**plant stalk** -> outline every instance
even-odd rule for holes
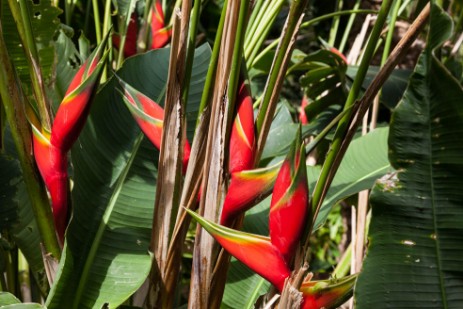
[[[214,88],[215,84],[215,80],[216,76],[221,44],[226,16],[226,9],[228,5],[228,0],[224,0],[224,8],[222,11],[221,18],[218,27],[214,45],[207,75],[202,95],[198,113],[196,127],[198,127],[200,118],[204,110],[209,103],[212,97],[212,92]]]
[[[31,22],[28,7],[25,0],[9,0],[9,6],[16,24],[24,50],[29,69],[29,74],[31,79],[33,92],[37,103],[37,107],[41,124],[46,131],[51,132],[51,120],[49,110],[49,106],[46,95],[46,91],[40,65],[39,56],[33,34]]]
[[[280,38],[280,43],[277,49],[265,88],[264,94],[257,118],[256,122],[257,136],[257,142],[255,162],[256,167],[259,162],[276,108],[276,107],[288,64],[294,47],[295,37],[301,23],[304,11],[308,3],[308,0],[296,0],[291,3],[289,14]]]
[[[342,140],[338,149],[333,155],[331,150],[329,155],[333,156],[331,167],[331,169],[325,171],[325,164],[322,169],[322,173],[326,173],[324,186],[320,185],[320,181],[316,185],[316,190],[320,190],[319,194],[317,212],[325,196],[345,152],[356,131],[356,129],[362,120],[363,115],[365,114],[374,98],[382,86],[418,36],[425,24],[429,16],[430,10],[429,2],[410,27],[391,53],[387,61],[370,85],[367,89],[361,100],[357,102],[354,106],[352,115],[355,116],[347,122],[348,129],[343,140]],[[308,239],[306,240],[305,249],[306,253],[309,245]]]
[[[376,45],[389,12],[393,0],[385,0],[382,3],[377,20],[374,26],[366,48],[357,74],[350,91],[343,110],[349,109],[354,104],[358,97],[364,80],[376,47]],[[316,218],[316,216],[323,200],[322,193],[327,184],[327,177],[334,163],[334,159],[339,151],[342,142],[347,131],[350,120],[352,115],[352,111],[346,114],[339,122],[333,141],[324,164],[323,165],[320,176],[315,187],[312,198],[312,208],[313,218]],[[311,232],[309,229],[309,236]]]
[[[0,23],[0,93],[7,119],[15,145],[17,150],[25,184],[31,200],[35,218],[36,218],[40,235],[43,243],[46,249],[55,259],[59,259],[61,255],[61,251],[55,231],[53,223],[54,222],[51,209],[46,191],[42,180],[35,165],[31,147],[32,143],[30,129],[24,110],[26,100],[9,57],[3,37],[3,31]]]

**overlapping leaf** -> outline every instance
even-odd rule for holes
[[[156,169],[155,164],[156,150],[143,136],[115,88],[118,82],[112,78],[103,88],[97,96],[87,124],[72,151],[72,161],[75,169],[74,176],[75,186],[72,194],[74,209],[74,214],[67,235],[67,244],[60,265],[60,273],[47,301],[48,308],[62,308],[66,307],[85,308],[101,307],[106,302],[115,307],[129,297],[143,282],[150,268],[151,260],[148,251],[155,191]],[[167,76],[169,49],[162,49],[128,59],[118,75],[157,102],[162,102]],[[196,52],[187,113],[194,114],[189,120],[188,132],[192,135],[199,102],[210,55],[210,47],[202,46]],[[71,298],[73,305],[68,304]]]
[[[434,5],[431,11],[431,21],[427,48],[420,58],[403,98],[393,113],[389,142],[390,163],[399,171],[396,176],[382,181],[374,189],[371,196],[372,212],[367,256],[355,290],[356,308],[463,308],[463,272],[461,266],[463,262],[463,177],[463,146],[461,142],[463,133],[463,90],[460,84],[434,55],[433,51],[447,40],[451,34],[451,19],[439,8]]]

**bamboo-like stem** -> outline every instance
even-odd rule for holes
[[[18,30],[28,64],[30,78],[31,78],[33,92],[37,103],[37,107],[41,124],[46,131],[51,132],[51,121],[49,109],[49,104],[46,95],[45,86],[41,70],[39,56],[33,34],[31,22],[27,5],[26,0],[9,0],[9,6],[18,29]]]
[[[263,26],[257,29],[257,33],[250,44],[249,53],[245,53],[245,57],[247,61],[248,65],[254,63],[254,59],[255,59],[265,40],[268,34],[271,29],[271,27],[277,16],[283,6],[284,2],[280,0],[279,2],[275,2],[275,4],[272,8],[270,13],[266,17]]]
[[[246,28],[249,15],[248,13],[249,7],[249,0],[242,0],[239,10],[239,15],[236,30],[236,36],[233,51],[233,55],[227,90],[228,103],[226,116],[226,130],[224,135],[227,142],[230,139],[230,134],[233,118],[232,116],[234,113],[240,75],[240,71],[245,67],[242,63]],[[209,297],[209,303],[212,308],[219,308],[221,303],[222,298],[225,287],[226,280],[229,263],[229,254],[222,250],[222,254],[218,258],[215,263],[211,281],[211,293]],[[228,149],[228,143],[225,144],[225,149]]]
[[[219,58],[225,21],[226,19],[226,9],[228,5],[228,0],[224,0],[224,5],[218,27],[214,45],[207,75],[203,91],[199,108],[196,126],[200,125],[199,124],[199,120],[204,110],[209,103],[212,97],[212,92],[214,88],[218,62]]]
[[[304,11],[308,3],[308,0],[296,0],[291,3],[290,10],[280,40],[270,71],[264,91],[264,95],[259,110],[256,122],[257,136],[257,141],[255,162],[257,163],[260,159],[275,111],[276,107],[288,64],[294,47],[295,37],[301,23]]]
[[[94,19],[95,29],[96,41],[98,45],[99,45],[102,40],[102,36],[100,20],[100,16],[98,4],[98,0],[92,0],[93,13]]]
[[[34,162],[31,146],[32,143],[30,129],[24,110],[26,99],[21,89],[7,51],[6,45],[4,41],[2,28],[0,23],[0,93],[6,116],[16,148],[24,180],[31,202],[34,214],[37,221],[39,233],[46,249],[54,258],[59,259],[61,255],[61,251],[55,231],[53,222],[54,222],[51,209],[45,188]]]
[[[395,67],[401,60],[417,37],[423,28],[429,16],[430,10],[430,5],[429,2],[410,27],[391,53],[387,61],[370,85],[367,89],[361,100],[354,106],[352,119],[347,122],[348,129],[343,140],[342,140],[337,152],[334,155],[333,162],[325,178],[325,184],[321,190],[318,200],[319,206],[326,195],[328,189],[346,150],[355,133],[358,126],[363,116],[368,109],[373,99],[392,72]],[[306,250],[308,247],[308,241],[306,241]]]
[[[201,0],[194,0],[194,5],[192,14],[191,18],[189,36],[188,47],[186,58],[184,80],[183,85],[184,83],[182,98],[183,96],[183,101],[186,105],[188,102],[189,85],[191,79],[193,63],[195,47],[196,47],[197,27],[198,29],[199,20],[201,5]]]
[[[229,144],[225,136],[229,136],[228,118],[230,117],[227,105],[231,103],[228,99],[227,92],[234,52],[240,10],[247,0],[229,1],[226,8],[226,14],[220,52],[213,97],[210,106],[211,115],[203,171],[203,178],[201,198],[199,212],[204,218],[218,222],[218,211],[225,192],[224,154]],[[188,308],[211,308],[210,297],[215,297],[210,293],[213,289],[212,272],[218,253],[218,246],[214,239],[198,226],[197,230],[193,255],[193,261]]]
[[[180,12],[176,10],[175,15],[169,65],[169,73],[166,93],[165,114],[162,142],[160,149],[158,180],[155,201],[155,210],[153,216],[153,224],[151,240],[151,249],[155,257],[150,275],[150,288],[146,304],[150,308],[172,308],[173,297],[168,297],[165,286],[167,255],[171,233],[179,205],[181,185],[181,176],[184,139],[184,128],[185,120],[181,98],[181,84],[179,72],[185,60],[185,53],[179,53],[186,50],[181,44],[187,41],[181,37],[187,34],[182,32],[182,24]]]

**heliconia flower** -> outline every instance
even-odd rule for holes
[[[143,132],[156,148],[160,149],[163,129],[164,110],[158,104],[122,80],[121,78],[117,77],[124,91],[123,96],[123,100]],[[186,171],[191,149],[187,140],[185,144],[183,152],[183,172]]]
[[[130,20],[127,29],[125,45],[124,46],[124,55],[125,57],[129,57],[135,55],[137,52],[137,40],[138,32],[137,19],[137,15],[135,12],[131,14]],[[114,45],[118,48],[120,47],[120,43],[121,39],[120,35],[114,34],[112,37],[113,46]]]
[[[68,179],[67,170],[67,155],[58,148],[54,146],[50,143],[50,135],[44,132],[32,125],[32,135],[34,154],[35,159],[40,173],[50,194],[54,221],[56,229],[61,245],[64,243],[64,235],[67,223],[67,219],[68,215],[67,210]]]
[[[306,309],[337,308],[350,298],[352,295],[354,285],[356,281],[357,275],[352,275],[339,279],[335,279],[319,281],[311,281],[303,282],[300,289],[303,295],[303,303],[300,309]]]
[[[231,180],[222,210],[220,223],[225,226],[230,226],[236,216],[244,212],[263,199],[270,194],[278,174],[281,163],[268,167],[232,173]]]
[[[208,221],[192,211],[187,209],[186,211],[198,221],[198,222],[225,250],[252,270],[270,282],[281,292],[284,286],[285,280],[290,275],[290,271],[282,256],[271,242],[268,237],[237,231]]]
[[[308,206],[308,184],[305,163],[305,149],[301,140],[300,129],[289,153],[282,165],[276,180],[274,186],[270,208],[269,221],[270,238],[272,243],[280,251],[288,265],[291,265],[294,254],[304,228],[304,224],[307,222]]]
[[[329,50],[333,53],[337,55],[347,64],[348,64],[347,58],[346,58],[344,54],[343,54],[337,49],[333,47],[330,47]]]
[[[108,34],[99,46],[82,65],[71,82],[63,99],[59,107],[52,126],[51,144],[65,152],[69,151],[73,144],[77,139],[84,125],[90,108],[90,104],[92,97],[96,91],[96,87],[103,68],[107,53],[104,52]]]
[[[244,82],[242,82],[238,94],[236,108],[237,112],[234,120],[230,137],[230,143],[229,150],[230,148],[229,165],[229,173],[239,172],[253,168],[255,147],[254,138],[255,134],[254,129],[254,118],[252,98]]]
[[[301,103],[299,117],[299,121],[300,119],[301,124],[306,125],[309,123],[307,116],[305,112],[305,108],[308,104],[308,99],[306,95],[304,95],[302,100]]]
[[[151,48],[154,49],[162,48],[169,43],[171,35],[171,30],[165,27],[164,14],[162,7],[162,3],[158,0],[155,0],[155,2],[151,9],[152,11],[151,32]]]

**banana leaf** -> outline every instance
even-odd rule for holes
[[[389,141],[389,160],[398,173],[378,183],[371,194],[372,216],[370,228],[368,252],[355,291],[356,308],[463,308],[463,302],[463,192],[463,142],[463,88],[437,57],[439,47],[450,37],[452,26],[450,18],[437,6],[432,7],[427,47],[419,60],[403,98],[393,113]]]

